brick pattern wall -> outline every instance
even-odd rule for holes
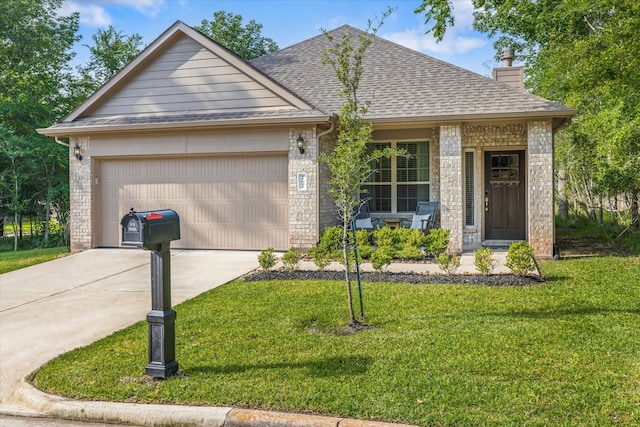
[[[482,231],[484,224],[484,150],[508,149],[511,147],[515,149],[526,149],[528,137],[526,122],[505,124],[492,124],[464,125],[462,129],[462,146],[465,151],[474,151],[475,190],[474,197],[474,217],[475,227],[465,227],[463,235],[464,249],[475,249],[480,247],[483,238]]]
[[[553,138],[551,121],[537,121],[528,123],[528,180],[529,184],[528,191],[528,240],[538,257],[553,257],[554,231],[554,199],[553,176]]]
[[[318,240],[325,228],[338,225],[337,207],[333,198],[330,193],[331,185],[330,181],[331,175],[329,167],[325,162],[318,162],[319,184],[319,226],[320,224]],[[337,143],[337,134],[335,131],[321,137],[319,143],[319,154],[331,152]]]
[[[439,160],[440,164],[440,189],[441,211],[441,226],[442,228],[451,230],[449,249],[450,252],[462,252],[463,248],[463,212],[462,169],[462,134],[461,125],[446,125],[440,127],[440,156]]]
[[[92,208],[92,163],[90,138],[70,138],[69,158],[70,182],[70,244],[72,252],[90,249],[92,245],[92,232],[93,220],[96,214]],[[76,143],[81,146],[82,160],[80,161],[76,159],[73,153],[73,148]]]
[[[289,233],[290,245],[295,248],[304,249],[314,246],[317,241],[319,215],[318,208],[318,145],[316,141],[316,128],[295,128],[289,130],[289,196],[290,228]],[[298,173],[306,173],[307,183],[307,190],[298,190]],[[297,145],[297,139],[300,134],[304,139],[305,154],[300,154]]]

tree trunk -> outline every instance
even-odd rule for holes
[[[18,214],[16,211],[14,214],[14,227],[13,225],[14,233],[14,252],[17,251],[18,247]]]
[[[348,230],[346,223],[343,229],[343,256],[345,268],[345,280],[348,299],[348,304],[350,319],[350,325],[355,324],[356,320],[355,314],[353,306],[353,299],[350,276],[349,267],[349,253]]]
[[[51,208],[50,210],[51,202],[51,195],[52,189],[51,182],[49,179],[48,183],[46,196],[45,209],[45,217],[44,236],[43,238],[44,242],[48,242],[50,233],[50,222]]]
[[[558,213],[559,217],[565,220],[568,219],[569,209],[569,205],[568,200],[565,189],[566,183],[566,177],[562,173],[558,173],[557,184],[557,201]]]
[[[631,216],[632,226],[636,228],[636,229],[640,229],[640,208],[639,197],[638,193],[631,193],[630,197],[631,201]]]

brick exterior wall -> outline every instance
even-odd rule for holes
[[[527,238],[538,257],[551,257],[553,252],[554,235],[553,148],[553,135],[550,121],[538,121],[529,123],[523,122],[504,124],[495,124],[465,125],[462,129],[462,150],[475,152],[475,164],[476,188],[474,200],[475,227],[465,227],[463,235],[463,244],[465,249],[477,248],[483,240],[484,212],[483,190],[484,184],[484,152],[503,149],[526,150],[525,162],[527,169],[526,178]]]
[[[554,198],[553,175],[553,137],[551,121],[537,121],[528,123],[528,174],[529,178],[528,195],[528,240],[537,256],[545,258],[553,257],[554,231]]]
[[[69,230],[71,251],[75,252],[83,250],[90,249],[92,245],[92,237],[93,219],[95,215],[92,208],[92,163],[90,138],[70,138],[69,161],[70,185],[70,216],[69,214],[70,225]],[[81,148],[82,160],[77,160],[73,153],[73,148],[75,144],[79,144]]]
[[[290,222],[289,238],[291,246],[300,249],[305,249],[314,246],[318,239],[319,219],[318,202],[319,198],[318,171],[318,145],[316,141],[316,128],[300,128],[298,129],[290,129],[289,134],[289,200]],[[307,184],[306,190],[298,190],[298,174],[306,174]],[[303,136],[305,152],[301,155],[297,147],[297,140],[299,135]]]
[[[440,127],[440,170],[440,189],[441,211],[441,226],[442,228],[451,230],[449,248],[449,252],[462,252],[463,248],[463,213],[462,168],[462,134],[461,125],[446,125]]]
[[[465,250],[479,248],[483,239],[484,215],[484,151],[507,149],[526,149],[528,136],[526,123],[520,123],[463,125],[462,132],[462,145],[463,151],[472,151],[474,155],[475,190],[474,195],[474,226],[465,226],[463,234],[463,242]]]
[[[318,239],[326,227],[338,225],[337,207],[333,198],[330,193],[331,185],[330,181],[331,175],[329,167],[325,162],[318,162],[319,184],[319,226],[320,224]],[[337,134],[335,131],[321,137],[319,141],[319,153],[324,154],[331,153],[337,142]]]

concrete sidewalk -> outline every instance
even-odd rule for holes
[[[15,392],[31,387],[22,380],[48,361],[63,353],[88,344],[145,318],[151,306],[150,285],[150,252],[136,249],[95,249],[64,257],[57,260],[0,275],[0,412],[14,414],[33,412]],[[172,306],[233,279],[257,267],[257,252],[171,250]]]
[[[148,405],[78,401],[44,394],[23,379],[48,361],[63,353],[88,344],[145,318],[151,304],[149,252],[135,249],[95,249],[68,256],[57,260],[12,272],[0,276],[0,414],[29,415],[75,420],[153,426],[285,426],[378,427],[399,425],[330,417],[238,409],[226,407],[195,407],[168,405]],[[256,268],[258,252],[172,250],[171,254],[172,306],[240,276]],[[389,271],[440,272],[435,263],[420,264],[393,264]],[[475,273],[472,253],[464,253],[458,273]],[[504,272],[504,253],[494,253],[499,265],[495,272]],[[306,262],[300,268],[314,269],[313,263]]]

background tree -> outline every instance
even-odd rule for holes
[[[278,50],[278,46],[273,39],[261,36],[261,32],[263,25],[259,24],[252,20],[245,26],[242,25],[242,16],[223,11],[218,11],[213,14],[214,19],[211,21],[204,19],[200,26],[195,26],[194,28],[246,60],[251,60],[272,52]]]
[[[73,79],[69,62],[73,56],[71,48],[78,39],[77,35],[79,15],[75,14],[67,17],[59,17],[55,11],[61,6],[61,0],[17,0],[3,3],[0,9],[0,125],[3,129],[0,150],[0,171],[13,170],[14,184],[19,181],[19,185],[10,190],[3,184],[0,199],[11,199],[10,208],[3,203],[5,215],[8,209],[14,218],[16,213],[41,212],[48,228],[49,214],[54,206],[60,207],[69,199],[63,188],[56,187],[68,181],[67,150],[50,139],[37,134],[35,129],[49,126],[69,111],[70,83]],[[26,165],[39,172],[35,174],[26,174]]]
[[[130,35],[126,35],[111,25],[106,30],[100,29],[92,36],[93,44],[92,46],[85,44],[84,46],[89,48],[90,56],[88,64],[78,67],[80,78],[76,85],[78,89],[74,94],[79,103],[87,97],[119,71],[141,52],[143,48],[142,36],[137,33]]]
[[[524,63],[527,76],[526,85],[532,91],[541,96],[564,104],[579,111],[572,126],[556,138],[558,171],[566,180],[566,190],[574,207],[591,217],[602,219],[602,208],[610,206],[614,219],[617,196],[626,198],[633,225],[640,227],[640,75],[640,2],[634,0],[472,0],[475,10],[473,27],[491,37],[499,35],[494,44],[497,52],[506,48],[515,49]],[[432,33],[437,40],[441,40],[448,26],[453,25],[453,3],[449,0],[424,0],[415,13],[424,13],[428,27],[427,33]]]
[[[332,45],[323,52],[323,64],[332,66],[341,85],[339,96],[344,100],[338,115],[338,126],[337,143],[334,150],[321,156],[321,161],[326,162],[331,172],[331,194],[335,202],[342,221],[342,239],[343,261],[345,266],[349,265],[350,257],[351,237],[350,228],[354,215],[367,200],[361,197],[361,187],[374,171],[371,167],[377,160],[392,154],[391,150],[368,152],[366,143],[372,141],[372,127],[365,119],[369,103],[362,101],[357,97],[361,78],[364,71],[363,62],[366,50],[373,43],[373,38],[387,16],[392,12],[389,8],[375,26],[369,21],[366,32],[361,34],[356,44],[352,42],[352,33],[346,33],[338,40],[327,31],[322,31]],[[350,325],[354,326],[358,324],[353,307],[353,298],[350,274],[346,267],[345,278],[350,319]]]

